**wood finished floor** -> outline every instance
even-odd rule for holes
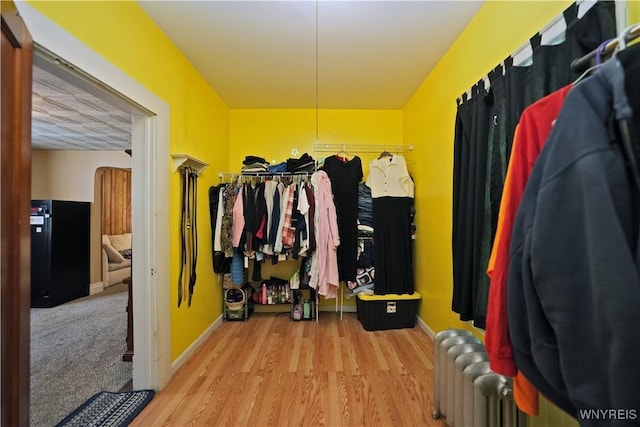
[[[341,321],[338,314],[322,312],[319,322],[292,322],[287,315],[256,313],[246,322],[224,322],[191,358],[183,365],[165,388],[157,393],[150,403],[130,426],[136,427],[159,426],[385,426],[444,426],[443,422],[432,419],[433,399],[433,342],[420,327],[383,331],[365,332],[354,313],[344,313]]]

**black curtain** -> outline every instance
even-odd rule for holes
[[[485,219],[485,215],[481,215],[485,206],[487,169],[486,165],[489,151],[489,124],[493,109],[482,80],[472,88],[470,99],[463,102],[457,109],[454,149],[454,163],[453,218],[456,225],[453,230],[453,267],[454,283],[465,283],[469,286],[454,286],[453,301],[453,310],[461,314],[462,320],[471,320],[475,309],[478,293],[480,270],[479,259]]]
[[[571,71],[570,65],[573,60],[594,50],[603,42],[616,36],[615,5],[613,1],[598,1],[581,19],[577,17],[578,7],[574,3],[562,13],[567,26],[564,43],[546,46],[540,44],[541,35],[537,34],[530,39],[533,54],[530,66],[514,66],[511,56],[488,74],[490,86],[487,91],[482,80],[472,88],[470,97],[464,96],[458,101],[455,129],[454,150],[452,254],[453,258],[453,287],[452,310],[460,315],[461,320],[472,320],[476,327],[484,328],[488,296],[489,280],[486,274],[489,257],[497,226],[499,205],[515,129],[524,109],[539,99],[575,81],[580,75]]]

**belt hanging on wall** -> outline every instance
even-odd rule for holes
[[[181,263],[178,281],[178,307],[180,307],[182,300],[188,298],[188,304],[190,307],[196,280],[197,249],[197,172],[193,169],[188,167],[184,167],[180,169],[181,177],[181,224],[180,228],[181,236]]]

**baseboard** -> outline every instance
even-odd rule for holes
[[[89,295],[93,295],[98,293],[103,292],[104,288],[104,284],[101,280],[100,282],[98,282],[90,284]]]
[[[417,317],[417,321],[419,325],[427,334],[432,340],[435,338],[435,332],[419,317]]]
[[[189,346],[171,365],[172,376],[176,373],[179,368],[188,360],[209,337],[213,331],[215,331],[223,322],[223,318],[222,314]]]

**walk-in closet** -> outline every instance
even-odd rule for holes
[[[627,0],[488,1],[278,1],[46,2],[2,1],[3,67],[2,94],[2,295],[2,425],[102,425],[104,418],[133,426],[286,426],[583,427],[640,425],[636,327],[640,322],[640,86],[640,2]],[[50,399],[66,416],[46,421],[30,419],[30,320],[29,231],[37,236],[39,225],[27,208],[27,190],[46,188],[93,162],[105,169],[112,158],[99,141],[110,140],[131,162],[129,274],[117,289],[127,290],[127,305],[119,316],[126,331],[119,354],[126,352],[132,381],[100,392],[72,411],[62,410],[55,394]],[[64,84],[30,84],[43,60]],[[54,149],[59,163],[40,161],[30,170],[31,153]],[[93,293],[105,288],[93,273],[87,287]],[[66,185],[54,199],[71,198],[76,185]],[[97,88],[104,94],[99,102],[82,94]],[[71,150],[96,150],[90,162]]]

